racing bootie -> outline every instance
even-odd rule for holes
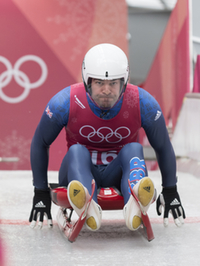
[[[131,194],[130,197],[127,203],[124,207],[123,209],[123,213],[126,224],[126,225],[129,229],[133,231],[138,229],[142,223],[141,214],[140,208],[135,200]]]
[[[151,203],[155,200],[156,194],[153,182],[149,177],[145,177],[138,181],[138,182],[133,188],[133,190],[140,202],[144,211],[145,211],[146,213],[149,208]],[[124,206],[123,211],[124,217],[126,222],[126,226],[131,230],[136,230],[140,227],[142,223],[141,214],[141,210],[138,204],[131,194],[130,197],[126,205]]]
[[[67,191],[68,198],[71,205],[73,209],[74,209],[78,216],[80,216],[85,209],[88,202],[90,198],[90,195],[88,191],[79,181],[74,180],[69,183]],[[102,210],[100,206],[92,199],[92,200],[88,209],[86,219],[86,227],[91,230],[95,231],[99,229],[101,225],[102,214]]]

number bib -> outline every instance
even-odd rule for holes
[[[139,95],[137,86],[128,84],[124,94],[122,106],[120,111],[114,118],[107,120],[102,119],[96,116],[91,110],[87,101],[84,85],[82,83],[71,86],[70,99],[70,110],[68,124],[66,128],[66,136],[68,147],[78,143],[84,145],[90,152],[93,164],[109,164],[117,155],[123,146],[129,143],[137,141],[138,132],[141,126],[140,110],[139,105]]]

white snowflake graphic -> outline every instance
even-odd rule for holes
[[[18,169],[19,165],[29,162],[30,158],[30,149],[31,139],[28,139],[28,140],[23,137],[18,135],[16,130],[13,130],[10,136],[9,134],[5,139],[1,139],[0,142],[0,157],[4,158],[8,158],[12,157],[20,159],[17,161],[12,162],[12,166],[13,170],[14,170]]]
[[[123,117],[126,119],[129,117],[129,113],[130,112],[126,111],[123,113]]]
[[[124,19],[124,16],[120,16],[121,12],[122,5],[120,1],[115,1],[115,3],[113,6],[113,1],[98,1],[98,12],[96,12],[96,18],[94,24],[95,31],[93,31],[93,34],[91,46],[95,45],[100,39],[102,43],[103,42],[111,42],[111,43],[118,39],[124,40],[126,37],[126,32],[123,31],[126,27],[126,19]]]
[[[82,1],[54,0],[57,1],[60,7],[57,11],[56,15],[52,17],[47,17],[46,20],[49,23],[53,23],[57,25],[57,26],[62,25],[66,28],[64,31],[57,34],[54,39],[54,45],[73,42],[73,47],[70,58],[69,56],[68,60],[75,61],[78,55],[82,55],[81,54],[86,42],[87,44],[90,39],[90,47],[100,42],[115,42],[116,39],[120,40],[124,40],[126,37],[126,32],[123,31],[126,26],[126,20],[124,20],[124,16],[120,16],[121,9],[121,5],[120,1],[116,1],[114,6],[112,1],[99,1],[94,4],[93,0],[89,1]],[[91,7],[92,3],[94,6],[94,12],[91,12]]]
[[[73,50],[69,59],[69,60],[74,61],[77,56],[81,54],[82,49],[90,36],[90,32],[88,29],[92,27],[90,25],[93,20],[93,15],[90,11],[91,9],[90,5],[88,1],[72,1],[58,0],[60,6],[62,6],[62,10],[59,11],[63,14],[58,13],[53,17],[48,17],[46,22],[53,23],[59,25],[63,24],[66,30],[58,34],[58,35],[54,40],[54,45],[62,43],[70,43],[73,39],[74,43]],[[65,14],[62,12],[63,8],[65,9]],[[85,19],[86,17],[87,15],[87,19]]]
[[[131,90],[127,92],[127,97],[125,99],[126,103],[128,107],[129,108],[133,108],[131,107],[137,106],[139,97],[138,96],[136,92],[133,90]]]

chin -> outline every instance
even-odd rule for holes
[[[104,109],[108,109],[112,108],[113,105],[101,105],[100,107]]]
[[[107,108],[108,109],[112,108],[114,104],[109,103],[111,104],[106,103],[108,104],[102,104],[101,107],[103,108]]]

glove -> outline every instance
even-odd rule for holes
[[[163,189],[161,193],[158,197],[156,204],[157,214],[160,215],[161,215],[162,209],[163,206],[164,210],[164,225],[165,227],[168,226],[168,217],[170,211],[174,219],[174,221],[177,226],[181,226],[184,222],[183,218],[184,219],[186,218],[184,210],[181,203],[179,195],[177,191],[177,187],[175,185],[174,187],[164,188]]]
[[[48,227],[52,227],[53,226],[51,212],[50,213],[51,207],[51,202],[50,191],[40,190],[35,188],[34,191],[35,194],[33,198],[33,205],[29,219],[29,222],[31,222],[30,227],[33,228],[36,226],[37,220],[39,217],[38,228],[40,228],[41,229],[43,225],[44,214],[47,218]]]

